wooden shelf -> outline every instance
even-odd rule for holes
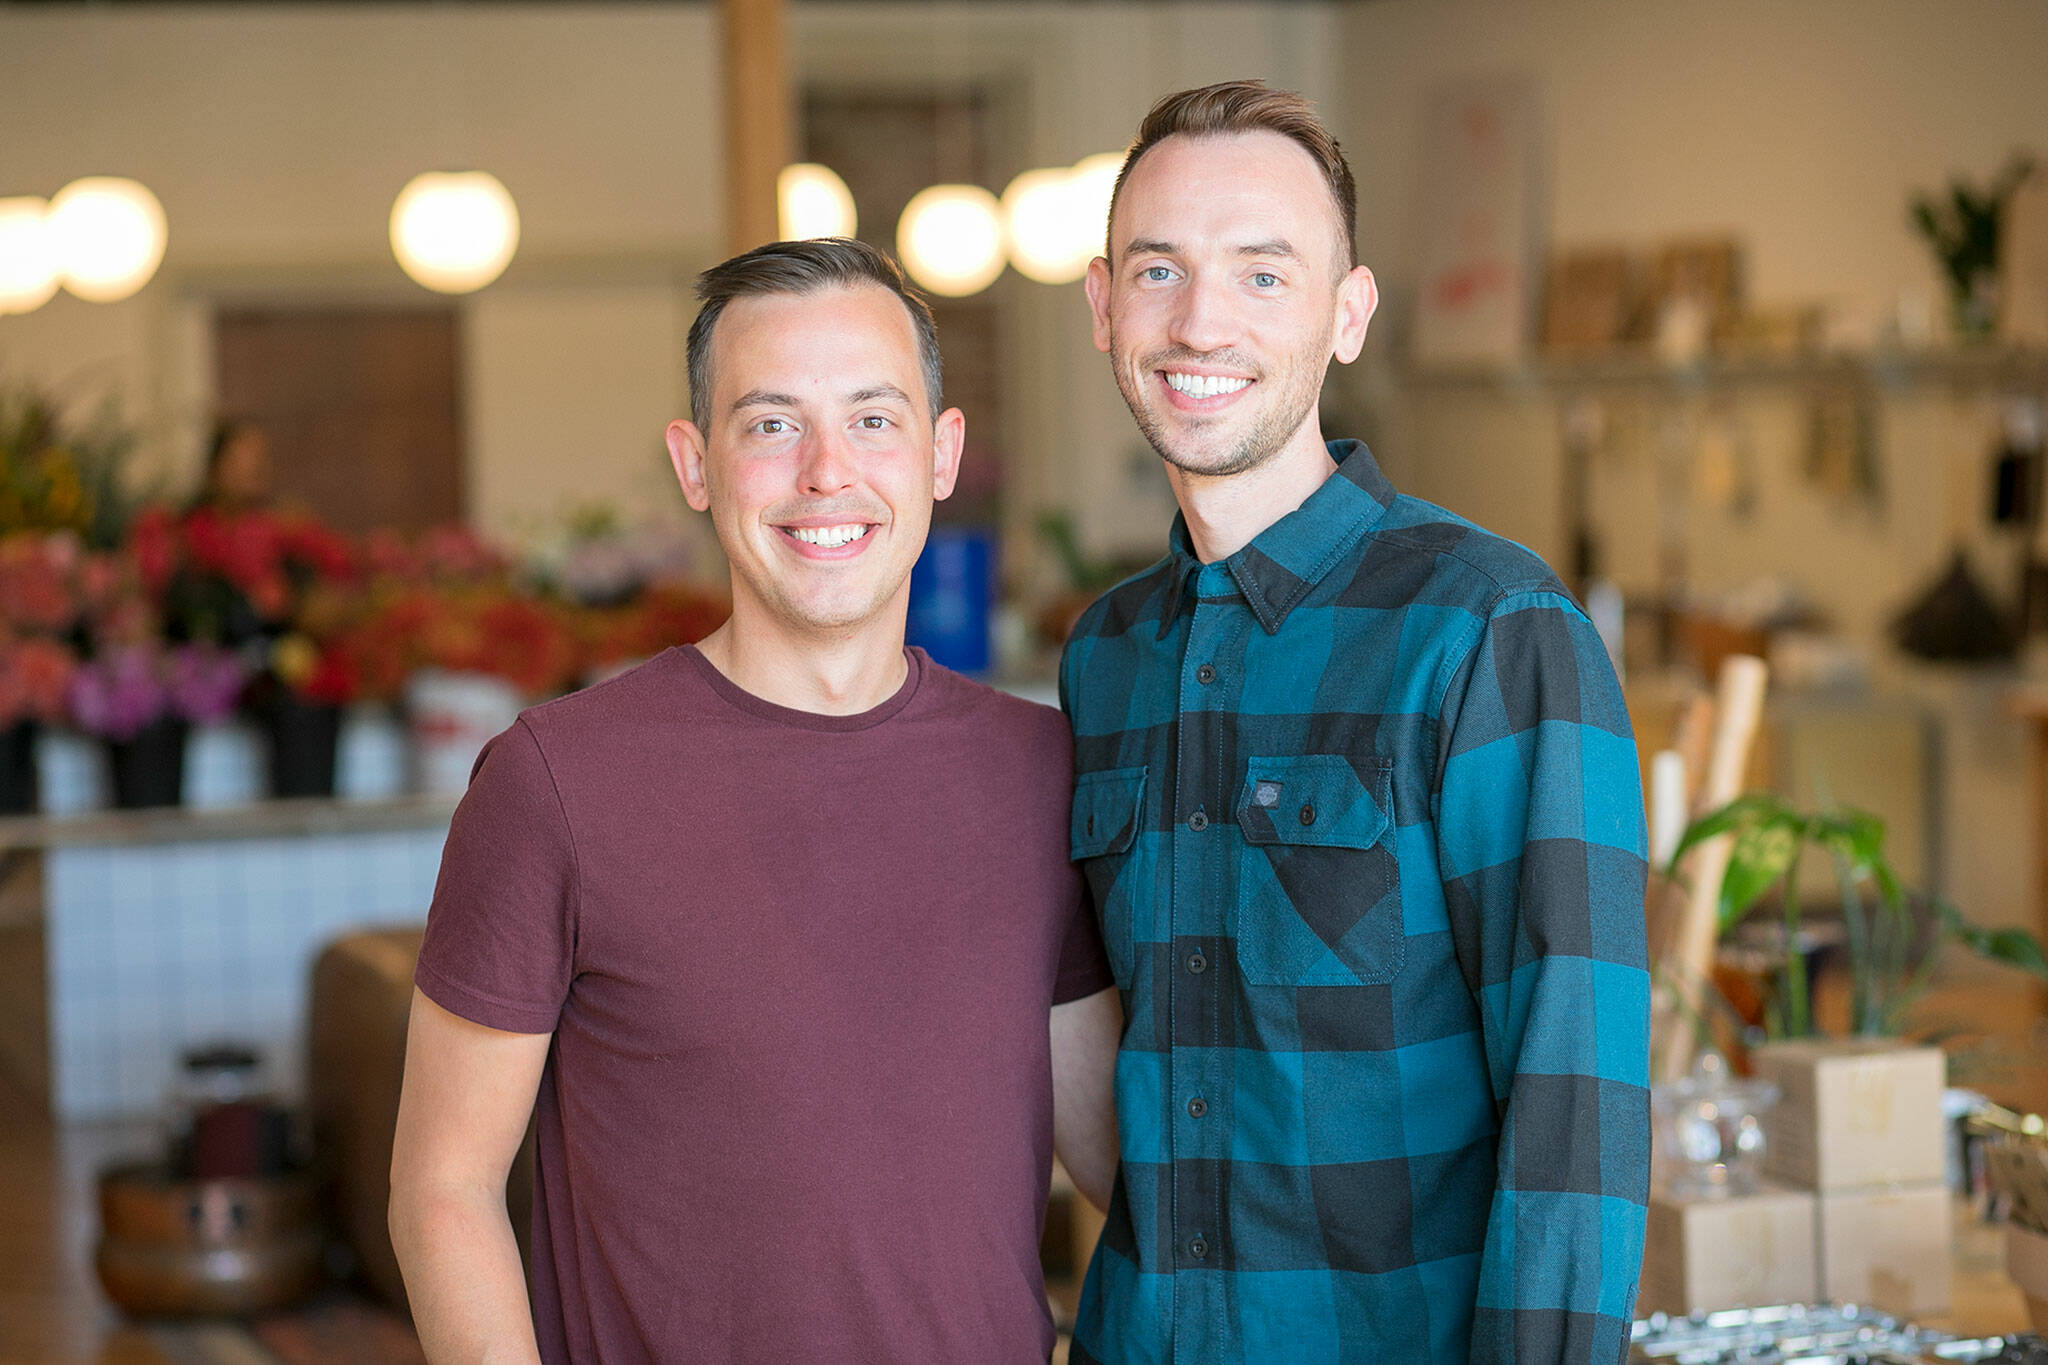
[[[1867,384],[1896,389],[1945,386],[1972,391],[1997,388],[2048,389],[2048,348],[1982,347],[1772,356],[1711,356],[1690,365],[1671,366],[1646,353],[1626,353],[1578,359],[1541,359],[1514,366],[1491,365],[1407,367],[1400,374],[1401,383],[1422,390],[1566,391],[1590,389],[1651,389],[1680,392],[1725,387],[1770,385]]]

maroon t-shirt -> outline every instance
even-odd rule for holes
[[[531,1293],[545,1361],[1045,1361],[1054,1341],[1037,1258],[1052,1153],[1048,1008],[1112,984],[1099,936],[1067,858],[1072,742],[1060,713],[962,679],[913,649],[901,691],[866,713],[835,718],[782,708],[741,691],[692,648],[678,648],[612,681],[532,709],[486,749],[450,830],[416,981],[439,1005],[490,1028],[555,1034],[539,1090]]]

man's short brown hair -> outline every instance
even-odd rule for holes
[[[775,294],[807,295],[826,288],[875,285],[896,294],[913,321],[931,417],[936,418],[942,410],[942,367],[932,310],[906,283],[896,263],[881,250],[849,237],[770,243],[724,261],[699,274],[694,291],[702,306],[688,333],[686,352],[692,414],[699,427],[707,429],[711,418],[711,338],[717,320],[732,299]]]
[[[1246,78],[1168,94],[1155,103],[1146,116],[1119,173],[1111,201],[1111,219],[1125,183],[1139,159],[1156,144],[1173,135],[1214,136],[1264,131],[1283,135],[1307,151],[1322,172],[1342,225],[1349,267],[1357,264],[1355,179],[1338,143],[1317,117],[1311,104],[1297,93],[1272,89],[1260,80]]]

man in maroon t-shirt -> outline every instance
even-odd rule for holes
[[[1121,1019],[1102,945],[1067,855],[1072,742],[1060,714],[967,681],[904,646],[908,574],[959,465],[964,418],[941,405],[932,317],[883,254],[850,240],[765,246],[706,272],[688,345],[694,423],[672,423],[667,440],[687,501],[710,514],[731,565],[733,617],[698,646],[673,649],[617,679],[530,710],[486,749],[450,832],[418,970],[392,1176],[391,1226],[423,1344],[434,1361],[1045,1362],[1054,1343],[1036,1253],[1054,1149],[1085,1194],[1105,1205],[1116,1162],[1110,1078]],[[530,1300],[502,1192],[530,1112],[538,1139]]]

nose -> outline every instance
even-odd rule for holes
[[[1227,282],[1212,276],[1192,275],[1178,294],[1175,308],[1169,320],[1170,339],[1177,345],[1198,353],[1219,350],[1237,340],[1237,325],[1232,313]]]
[[[839,432],[828,429],[813,433],[805,446],[799,477],[802,490],[807,495],[828,496],[840,493],[852,487],[856,481],[856,471],[852,453]]]

